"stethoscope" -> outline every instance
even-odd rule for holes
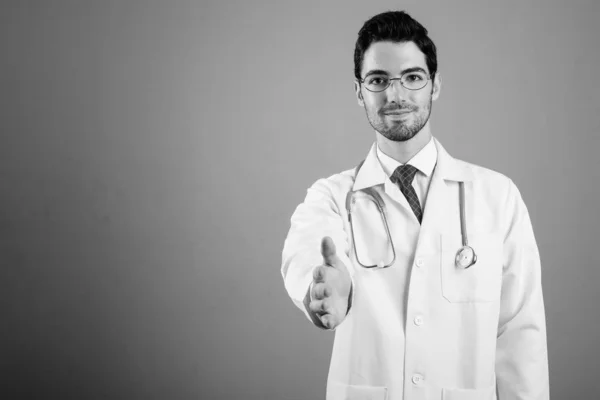
[[[369,187],[356,191],[350,190],[346,197],[346,207],[353,243],[356,258],[359,264],[365,268],[386,268],[394,264],[396,257],[395,249],[389,228],[386,215],[386,206],[380,194],[372,187]],[[381,216],[392,252],[392,260],[388,263],[380,262],[374,265],[365,265],[360,261],[357,250],[352,219],[352,208],[355,203],[354,196],[357,192],[362,192],[372,198]],[[455,263],[456,267],[465,269],[470,267],[477,262],[477,256],[473,248],[468,245],[467,230],[465,216],[464,183],[459,181],[459,194],[462,247],[456,252]],[[356,177],[364,161],[355,168],[355,175]]]

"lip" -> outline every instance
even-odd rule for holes
[[[405,111],[396,111],[383,113],[386,115],[402,115],[410,113],[412,111],[407,110]]]
[[[394,119],[402,119],[406,117],[411,113],[407,112],[394,112],[392,113],[385,113],[384,115],[389,118]]]

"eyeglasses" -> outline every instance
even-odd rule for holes
[[[364,84],[366,89],[372,92],[382,92],[388,88],[394,80],[399,80],[403,87],[409,90],[419,90],[425,87],[431,78],[426,72],[417,71],[409,72],[404,74],[399,78],[391,78],[387,75],[383,74],[373,74],[368,76],[363,80],[359,81]]]

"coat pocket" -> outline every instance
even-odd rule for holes
[[[351,385],[335,382],[329,382],[327,386],[327,393],[326,400],[387,400],[387,387],[371,386]]]
[[[467,269],[457,267],[455,262],[457,252],[462,246],[462,236],[457,234],[443,234],[441,238],[441,275],[442,295],[451,303],[470,303],[499,301],[500,297],[502,279],[503,251],[503,242],[500,233],[468,234],[468,243],[473,249],[477,257],[476,263]]]
[[[481,389],[442,389],[442,400],[496,400],[496,386],[495,384],[487,388]]]

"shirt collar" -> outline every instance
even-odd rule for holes
[[[419,171],[423,173],[428,177],[432,174],[437,160],[437,150],[432,137],[428,143],[415,155],[406,163],[416,167]],[[396,169],[403,164],[387,155],[376,144],[376,153],[384,171],[388,177],[391,176]]]
[[[434,143],[437,153],[437,160],[434,164],[433,175],[439,175],[442,179],[456,181],[470,181],[474,179],[473,172],[469,164],[451,157],[436,138],[432,138],[430,143]],[[368,187],[383,184],[388,177],[382,166],[377,154],[377,144],[374,142],[368,154],[355,177],[355,181],[353,186],[353,190],[361,190]],[[415,156],[410,163],[414,160]]]

